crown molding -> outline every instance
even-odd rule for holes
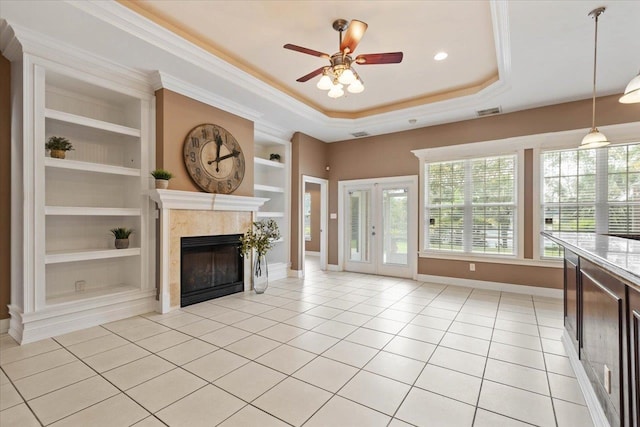
[[[6,20],[0,19],[0,50],[4,56],[12,62],[21,60],[22,55],[22,48],[17,38],[14,31],[11,27]]]
[[[422,126],[451,121],[450,112],[460,113],[452,120],[462,120],[475,117],[475,107],[480,103],[486,102],[509,89],[509,82],[511,74],[511,59],[509,37],[508,8],[507,2],[499,0],[491,0],[490,4],[498,67],[498,81],[474,94],[400,110],[354,119],[332,118],[217,57],[119,3],[98,1],[70,2],[68,3],[99,19],[108,23],[208,72],[225,81],[238,86],[290,112],[296,116],[309,121],[320,127],[329,127],[351,133],[356,129],[365,129],[370,133],[389,132],[389,126],[393,124],[391,132],[406,130],[413,127],[405,125],[403,129],[398,129],[398,122],[406,123],[408,118],[417,118]],[[214,106],[234,105],[222,101],[217,95],[202,94],[202,88],[192,86],[189,90],[190,96],[208,99],[207,103],[219,103]],[[244,106],[236,114],[247,118]]]
[[[276,89],[263,81],[232,65],[159,25],[114,1],[67,1],[67,3],[90,15],[95,17],[143,40],[150,44],[213,74],[217,77],[234,85],[238,85],[252,93],[292,112],[314,121],[327,119],[327,116],[304,103]]]
[[[126,67],[89,52],[77,48],[45,35],[6,21],[2,21],[0,31],[0,45],[5,56],[12,61],[20,61],[24,55],[31,55],[69,69],[71,75],[77,70],[90,70],[91,75],[97,78],[116,82],[126,88],[126,92],[135,91],[137,96],[143,99],[149,99],[153,96],[151,84],[148,74],[129,67]]]
[[[257,121],[263,114],[226,98],[215,94],[200,87],[179,79],[161,71],[155,71],[152,75],[151,80],[154,90],[164,88],[220,109],[252,121]]]
[[[293,135],[293,132],[288,130],[277,127],[264,121],[259,121],[254,124],[254,134],[256,139],[261,137],[266,139],[275,140],[279,143],[284,145],[289,144],[291,139]]]

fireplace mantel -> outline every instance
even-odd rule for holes
[[[149,192],[150,198],[157,203],[160,209],[198,210],[227,211],[256,211],[269,199],[265,198],[208,193],[173,190],[154,189]]]
[[[156,202],[159,212],[159,242],[158,312],[165,313],[180,307],[180,237],[233,234],[243,234],[250,226],[257,210],[270,199],[253,197],[173,190],[154,189],[149,191],[149,197]],[[251,271],[246,257],[244,271]],[[245,290],[248,290],[247,276],[245,274]]]

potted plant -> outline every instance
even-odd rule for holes
[[[50,154],[52,158],[64,159],[67,151],[73,150],[73,146],[66,137],[51,136],[45,145],[45,149],[50,150]]]
[[[277,224],[273,219],[254,222],[247,232],[240,238],[241,246],[241,251],[244,256],[248,256],[253,251],[255,251],[255,255],[251,280],[254,291],[259,294],[264,293],[268,286],[268,270],[266,256],[267,252],[273,247],[274,241],[280,238],[280,232]]]
[[[116,249],[125,249],[129,247],[129,236],[134,230],[122,227],[114,228],[109,231],[114,235],[115,239],[115,245]]]
[[[166,170],[162,169],[157,169],[153,171],[152,170],[151,174],[155,179],[157,189],[164,189],[168,188],[169,180],[173,177],[172,173]]]
[[[275,153],[271,153],[269,158],[271,161],[275,161],[280,162],[281,158],[280,154]]]

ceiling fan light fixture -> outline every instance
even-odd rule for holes
[[[351,93],[355,94],[363,92],[365,88],[361,81],[357,78],[347,89],[349,93]]]
[[[345,85],[349,85],[355,82],[356,81],[356,77],[353,72],[350,68],[346,68],[340,75],[338,79],[339,82]]]
[[[328,96],[331,98],[338,98],[344,95],[343,85],[338,83],[339,84],[334,84],[330,90],[329,89]]]
[[[356,20],[348,21],[344,19],[338,19],[333,22],[333,29],[339,32],[339,51],[332,55],[304,47],[287,43],[282,48],[329,60],[330,65],[318,68],[295,80],[301,83],[307,82],[318,75],[322,75],[316,85],[319,90],[328,90],[328,96],[332,98],[338,98],[344,95],[343,85],[347,85],[350,93],[360,93],[365,89],[357,72],[351,68],[352,64],[368,65],[385,64],[397,64],[402,62],[404,52],[395,52],[364,54],[353,57],[355,50],[367,29],[368,25],[362,21]]]
[[[624,94],[619,100],[620,103],[628,104],[633,103],[640,103],[640,72],[636,77],[631,80],[625,89]]]
[[[318,89],[323,90],[329,90],[333,87],[333,83],[327,72],[325,72],[316,85]]]

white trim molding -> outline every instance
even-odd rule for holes
[[[10,324],[10,319],[8,318],[4,319],[0,319],[0,334],[3,334],[8,332]]]
[[[158,90],[164,88],[228,112],[254,122],[258,120],[263,114],[255,110],[248,108],[233,101],[215,94],[202,88],[185,81],[172,76],[165,72],[160,71],[156,71],[151,78],[154,90]]]
[[[240,211],[256,211],[269,199],[263,198],[222,194],[194,192],[187,191],[154,189],[149,191],[150,198],[157,203],[159,208],[163,210],[170,209],[195,210]]]
[[[564,330],[561,340],[567,353],[570,364],[576,376],[577,381],[581,391],[595,427],[610,427],[610,424],[601,406],[584,368],[574,347],[571,339],[566,330]]]
[[[466,287],[522,294],[561,299],[563,298],[563,290],[559,289],[522,285],[506,283],[477,280],[433,275],[417,274],[415,280],[423,282],[436,283],[446,285]]]

